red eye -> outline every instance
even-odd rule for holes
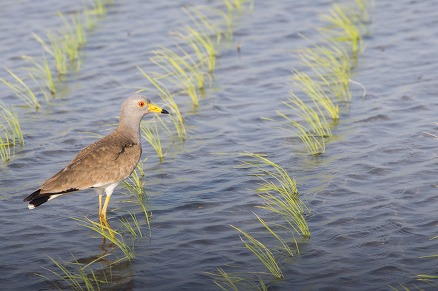
[[[138,104],[139,107],[142,108],[147,104],[143,101],[139,101]]]

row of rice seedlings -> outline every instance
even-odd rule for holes
[[[57,88],[54,76],[51,67],[52,62],[58,76],[58,78],[68,73],[72,68],[77,71],[80,64],[79,59],[79,51],[86,43],[86,29],[84,26],[84,19],[87,20],[92,13],[97,15],[101,14],[102,6],[109,1],[98,0],[92,3],[92,7],[83,9],[83,12],[67,17],[61,13],[58,14],[64,24],[62,28],[56,32],[48,32],[44,39],[40,36],[34,33],[32,34],[36,41],[41,44],[44,52],[39,60],[36,58],[25,56],[24,59],[29,60],[33,67],[27,68],[29,76],[38,86],[45,98],[48,99],[47,89],[52,95],[56,94]],[[25,81],[25,77],[21,77],[6,68],[5,69],[11,77],[13,81],[9,81],[2,78],[0,80],[18,97],[28,106],[34,107],[39,110],[40,104],[37,98],[36,90],[31,88]],[[51,57],[49,61],[47,55]],[[100,10],[100,13],[95,12]]]
[[[153,56],[149,59],[159,70],[149,74],[138,68],[141,73],[156,89],[163,100],[171,110],[171,119],[179,138],[184,139],[186,133],[184,123],[184,119],[175,100],[176,96],[185,95],[189,96],[194,107],[198,107],[200,96],[205,88],[208,80],[212,81],[212,74],[216,68],[217,46],[224,35],[231,38],[232,32],[232,20],[233,16],[229,6],[238,7],[238,11],[242,10],[244,1],[238,0],[234,1],[223,1],[228,12],[204,6],[198,6],[182,9],[190,19],[190,24],[182,25],[181,28],[171,33],[177,39],[177,44],[171,48],[163,47],[153,51]],[[143,132],[146,138],[156,150],[161,161],[162,158],[161,143],[156,136],[157,130],[149,128]],[[212,18],[224,19],[226,23],[225,27],[218,23],[212,22]]]
[[[328,119],[336,123],[339,118],[339,102],[351,102],[351,92],[349,86],[351,82],[358,83],[351,80],[352,58],[344,42],[352,43],[350,50],[354,58],[360,51],[361,43],[360,22],[362,18],[354,15],[354,9],[334,4],[327,15],[321,17],[328,25],[319,31],[325,40],[319,46],[311,41],[312,47],[299,51],[299,58],[302,64],[310,70],[311,75],[295,69],[292,79],[296,88],[310,99],[310,103],[305,101],[291,91],[291,98],[285,103],[299,120],[290,117],[286,112],[277,112],[288,124],[288,129],[294,128],[293,132],[305,145],[308,153],[315,156],[326,152],[326,139],[331,136],[331,126]],[[357,0],[357,6],[364,10],[365,0]]]
[[[298,196],[298,192],[294,178],[290,177],[286,169],[263,156],[259,154],[250,153],[246,153],[242,156],[252,158],[255,161],[242,161],[240,167],[253,170],[255,174],[261,181],[257,190],[264,203],[257,207],[270,212],[281,216],[285,224],[269,223],[256,214],[255,215],[267,232],[279,242],[282,248],[291,258],[300,252],[295,238],[297,234],[304,237],[310,237],[311,234],[306,220],[306,216],[310,211],[304,203]],[[280,279],[284,277],[273,251],[266,245],[238,227],[232,225],[232,227],[240,233],[240,237],[246,248],[253,252],[268,270],[275,278]],[[233,277],[224,272],[219,272],[216,277],[221,278],[221,282],[235,290],[240,280],[230,280]],[[285,240],[284,235],[291,236]],[[215,281],[216,285],[223,286],[216,281]],[[263,290],[264,283],[261,288]]]

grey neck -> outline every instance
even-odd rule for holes
[[[130,118],[125,118],[125,116],[121,115],[120,118],[119,124],[117,130],[120,134],[131,140],[135,143],[139,144],[141,143],[140,132],[140,122],[142,118],[143,117],[130,116]]]

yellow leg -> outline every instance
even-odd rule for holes
[[[98,213],[102,231],[104,234],[105,230],[104,225],[105,225],[104,220],[102,213],[102,198],[103,194],[99,195],[99,211]],[[102,245],[104,245],[106,240],[105,237],[102,237]]]
[[[99,198],[99,216],[101,225],[105,226],[109,231],[110,235],[114,238],[115,237],[113,232],[107,220],[106,212],[110,201],[110,196],[107,195],[105,199],[105,201],[103,207],[101,207],[102,201],[102,195],[100,195]]]

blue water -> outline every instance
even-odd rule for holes
[[[253,212],[264,214],[254,207],[262,202],[255,192],[257,180],[239,167],[239,154],[245,151],[263,153],[286,168],[296,178],[299,191],[313,213],[307,219],[313,237],[300,242],[300,255],[293,259],[280,254],[284,280],[275,280],[268,276],[262,276],[272,290],[389,290],[389,286],[414,288],[414,284],[430,290],[434,287],[414,279],[417,274],[436,274],[436,260],[421,257],[437,253],[438,244],[432,239],[438,232],[436,215],[438,166],[436,157],[438,141],[423,132],[438,133],[435,123],[438,106],[438,57],[436,53],[438,28],[438,9],[431,1],[376,1],[364,41],[365,49],[354,69],[354,79],[367,87],[367,94],[363,98],[361,89],[352,85],[354,99],[342,112],[340,121],[325,154],[316,159],[307,156],[302,144],[264,118],[274,118],[289,94],[291,71],[300,65],[292,50],[310,45],[298,33],[313,39],[319,37],[315,29],[321,24],[318,15],[328,11],[332,1],[295,1],[257,1],[253,12],[246,11],[234,22],[234,39],[221,45],[213,81],[195,111],[187,96],[178,100],[186,120],[188,134],[184,144],[166,137],[163,142],[167,155],[161,164],[148,143],[143,142],[146,190],[153,210],[152,239],[137,241],[135,260],[112,267],[112,283],[106,288],[118,290],[212,290],[216,288],[207,272],[215,272],[219,267],[242,274],[265,271],[255,256],[245,249],[231,224],[253,233],[264,234]],[[154,70],[149,58],[153,49],[174,43],[169,34],[187,19],[181,9],[183,4],[170,1],[145,3],[133,0],[115,2],[88,35],[88,42],[81,55],[81,70],[67,77],[59,94],[37,112],[27,108],[17,108],[25,136],[25,147],[16,149],[14,160],[0,167],[0,236],[0,284],[4,290],[48,290],[56,287],[34,273],[53,277],[45,268],[56,269],[49,257],[72,261],[71,254],[83,261],[89,261],[101,254],[99,237],[70,218],[86,215],[97,220],[97,197],[91,190],[56,199],[30,212],[21,200],[68,162],[81,148],[112,129],[122,100],[140,87],[149,86],[135,66],[140,65],[145,71]],[[21,0],[3,2],[0,17],[0,64],[13,70],[23,67],[20,55],[40,56],[41,48],[31,35],[60,25],[56,11],[72,12],[84,5],[50,0],[36,1]],[[120,185],[114,193],[109,212],[110,223],[117,225],[117,218],[126,216],[128,210],[141,214],[140,210],[124,202],[129,195]],[[0,88],[0,100],[8,104],[20,103],[3,84]],[[161,105],[156,93],[150,92],[149,97]],[[0,69],[0,78],[7,74]]]

